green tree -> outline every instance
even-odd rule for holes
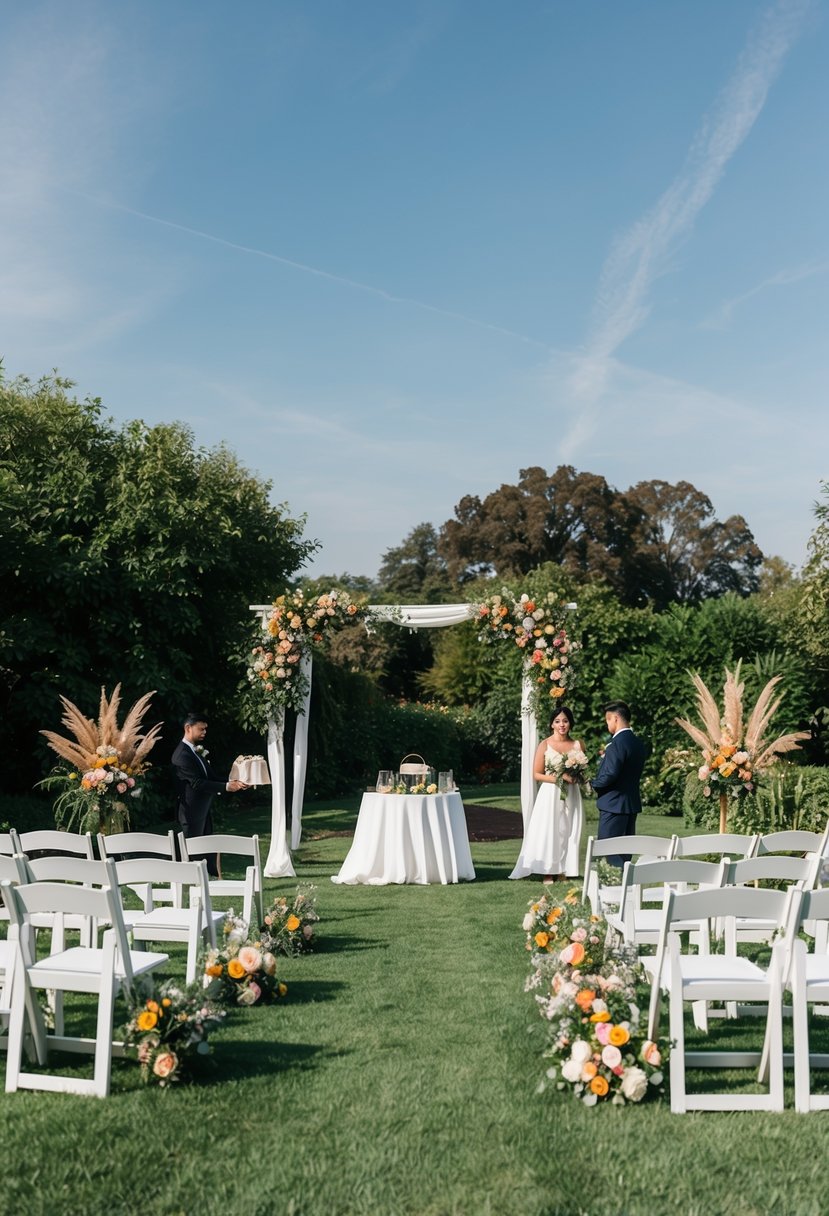
[[[269,502],[270,485],[245,470],[228,448],[196,449],[191,432],[179,423],[150,427],[136,420],[118,428],[104,416],[99,399],[76,400],[70,382],[54,375],[33,383],[24,378],[0,386],[0,574],[4,590],[0,612],[0,669],[6,697],[0,732],[6,782],[20,787],[33,777],[32,750],[39,728],[57,726],[59,691],[80,705],[96,706],[100,686],[122,682],[127,700],[157,688],[155,713],[169,722],[194,705],[227,722],[233,716],[239,672],[229,656],[243,647],[250,625],[249,603],[269,601],[316,545],[302,538],[303,523]],[[164,736],[172,744],[178,729],[171,726]]]

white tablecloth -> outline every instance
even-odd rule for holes
[[[331,881],[338,883],[380,885],[393,883],[446,884],[475,878],[461,797],[458,792],[432,795],[405,795],[365,793],[362,800],[352,846],[339,872]]]

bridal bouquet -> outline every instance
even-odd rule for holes
[[[229,911],[223,925],[223,941],[218,949],[212,949],[206,954],[203,984],[208,997],[221,1004],[249,1006],[270,1003],[287,994],[287,986],[276,978],[276,956],[259,940],[250,940],[246,923]]]
[[[545,759],[545,772],[560,778],[565,774],[569,774],[573,783],[580,785],[585,783],[587,774],[588,758],[578,743],[567,753],[554,752]],[[562,799],[566,801],[569,783],[558,779],[557,783]]]
[[[295,955],[312,948],[315,928],[320,919],[316,909],[316,890],[313,885],[299,886],[292,903],[285,897],[277,897],[265,915],[260,935],[262,948],[274,954]]]

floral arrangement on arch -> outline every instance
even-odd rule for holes
[[[725,669],[722,713],[709,689],[697,673],[691,676],[697,695],[697,705],[701,726],[681,718],[676,721],[701,749],[703,762],[697,771],[704,797],[719,795],[730,800],[753,795],[764,771],[780,756],[799,747],[800,741],[809,738],[809,731],[790,732],[773,739],[768,734],[769,723],[782,702],[782,696],[774,697],[774,691],[782,677],[774,676],[766,684],[750,712],[746,712],[743,704],[744,684],[740,679],[740,662],[733,670]]]
[[[654,1041],[645,1038],[646,1016],[641,1006],[647,986],[644,969],[638,961],[631,961],[623,951],[615,954],[607,949],[607,923],[593,913],[573,889],[559,902],[545,894],[531,902],[523,923],[528,950],[532,951],[533,970],[524,987],[533,993],[543,1022],[546,1044],[543,1054],[551,1062],[538,1088],[543,1093],[552,1082],[557,1090],[570,1092],[590,1107],[604,1100],[619,1106],[663,1094],[665,1081],[663,1066],[669,1053],[669,1042],[664,1038]]]
[[[183,990],[170,981],[156,989],[147,983],[143,987],[141,997],[133,1007],[130,1020],[124,1030],[125,1044],[135,1051],[144,1082],[166,1087],[175,1082],[192,1079],[194,1065],[197,1059],[210,1054],[209,1034],[220,1026],[226,1015],[204,993],[193,986]]]
[[[551,708],[576,684],[577,672],[572,658],[583,646],[571,638],[565,625],[566,613],[562,600],[551,591],[535,599],[525,593],[517,597],[506,588],[478,605],[479,641],[490,643],[506,639],[512,641],[519,650],[523,651],[533,688],[532,704],[537,717],[542,720],[550,715]]]
[[[277,897],[265,914],[260,936],[262,949],[272,953],[292,956],[313,948],[314,943],[315,927],[320,918],[316,908],[316,888],[312,885],[298,887],[293,900],[289,902],[286,896]]]
[[[116,832],[127,830],[130,825],[130,801],[139,797],[142,791],[142,780],[149,766],[147,756],[157,741],[161,727],[160,722],[144,733],[142,726],[153,692],[145,693],[129,710],[121,727],[118,723],[121,684],[117,684],[109,700],[102,687],[97,721],[86,718],[76,705],[64,697],[60,698],[64,711],[62,722],[74,737],[69,739],[48,730],[41,731],[50,746],[70,767],[59,766],[38,784],[45,788],[61,790],[53,809],[58,828],[83,832]]]
[[[210,949],[205,956],[203,985],[209,998],[224,1006],[250,1006],[271,1003],[287,994],[287,985],[278,980],[276,973],[277,961],[273,953],[265,947],[263,941],[249,939],[247,922],[235,916],[232,910],[227,913],[223,926],[223,939],[218,949]]]
[[[301,711],[307,690],[307,679],[302,670],[302,658],[314,645],[318,645],[331,630],[356,619],[363,619],[366,614],[365,606],[352,600],[346,591],[334,589],[314,597],[306,597],[302,590],[287,592],[276,599],[265,624],[257,629],[254,643],[248,656],[247,671],[248,699],[248,715],[252,722],[264,723],[275,718],[287,708]]]

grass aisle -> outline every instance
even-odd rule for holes
[[[505,881],[518,849],[516,841],[472,846],[479,882],[452,887],[339,887],[329,882],[351,842],[329,837],[303,845],[298,864],[301,880],[317,882],[322,921],[319,951],[284,963],[280,971],[291,987],[287,1001],[273,1008],[236,1012],[215,1039],[215,1073],[199,1086],[162,1092],[140,1088],[134,1068],[118,1062],[110,1101],[23,1093],[0,1098],[0,1131],[4,1152],[4,1212],[32,1216],[42,1213],[234,1214],[249,1216],[595,1216],[663,1213],[821,1213],[826,1209],[824,1181],[829,1115],[712,1114],[672,1117],[665,1105],[587,1110],[569,1097],[534,1092],[543,1067],[526,1027],[536,1018],[522,989],[528,964],[519,923],[536,883]],[[269,883],[272,893],[294,891],[294,882]]]

